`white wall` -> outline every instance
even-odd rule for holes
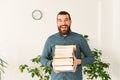
[[[120,61],[119,63],[120,59],[119,60],[120,53],[119,55],[120,51],[119,48],[120,50],[119,45],[120,47],[120,0],[114,0],[113,3],[114,7],[113,5],[113,19],[112,23],[113,21],[112,34],[113,38],[112,39],[112,53],[113,51],[112,55],[113,53],[112,58],[114,60],[111,60],[111,63],[114,63],[112,65],[114,66],[111,68],[115,68],[110,72],[112,73],[113,71],[114,75],[113,75],[116,79],[120,79],[120,77],[117,76],[120,76]]]
[[[119,41],[120,37],[120,33],[119,29],[120,23],[119,24],[120,19],[119,12],[120,14],[119,4],[120,6],[120,1],[118,0],[70,0],[61,1],[55,0],[51,0],[53,1],[47,0],[1,0],[0,5],[1,14],[0,17],[0,57],[1,57],[6,60],[9,64],[4,75],[3,80],[34,80],[26,73],[20,73],[18,68],[20,64],[22,64],[26,63],[31,64],[29,60],[34,57],[35,57],[40,54],[41,54],[46,38],[57,31],[56,21],[56,17],[57,13],[61,10],[65,10],[69,12],[70,12],[73,21],[72,26],[72,30],[82,34],[86,34],[89,35],[90,43],[91,48],[97,48],[102,49],[103,53],[102,59],[110,63],[110,69],[108,70],[111,75],[112,79],[113,80],[118,80],[120,77],[119,78],[120,72],[119,74],[120,69],[118,69],[120,65],[118,56],[120,56],[119,52],[119,47],[120,43]],[[37,21],[32,18],[32,12],[34,9],[38,9],[42,10],[43,14],[43,18],[42,19]]]

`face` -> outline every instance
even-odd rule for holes
[[[57,19],[57,23],[58,29],[61,35],[67,35],[69,33],[71,24],[71,20],[70,20],[68,15],[67,14],[65,15],[58,15]]]

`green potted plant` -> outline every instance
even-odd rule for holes
[[[1,77],[2,73],[6,73],[4,72],[4,68],[6,68],[7,61],[6,63],[3,59],[2,59],[0,57],[0,80],[2,79],[2,75]]]
[[[106,70],[108,67],[109,69],[110,64],[105,62],[101,59],[102,54],[101,50],[95,49],[92,50],[95,60],[96,61],[92,64],[83,66],[83,74],[86,75],[87,75],[87,80],[92,80],[96,79],[95,80],[99,78],[101,78],[103,80],[111,80],[110,76]],[[49,67],[44,67],[44,66],[40,64],[40,57],[41,59],[40,55],[38,56],[37,57],[32,59],[31,61],[34,63],[37,63],[41,66],[33,68],[32,68],[26,64],[22,65],[19,66],[20,71],[22,72],[26,69],[28,72],[29,73],[30,73],[32,77],[36,76],[40,79],[38,80],[49,80],[50,78],[51,73],[52,69]],[[84,37],[87,41],[89,40],[87,35],[84,35]],[[82,58],[84,58],[84,56],[82,53]],[[52,60],[52,59],[51,55],[49,58]]]
[[[86,76],[87,74],[87,80],[95,80],[99,78],[102,80],[111,80],[110,76],[107,71],[107,67],[108,69],[110,64],[105,62],[101,59],[102,54],[101,50],[95,49],[92,50],[95,60],[93,64],[91,64],[83,66],[83,72]]]
[[[30,66],[26,64],[22,65],[19,66],[19,70],[22,72],[24,72],[24,70],[27,70],[28,73],[30,73],[32,78],[34,78],[36,75],[39,79],[40,80],[49,80],[50,79],[50,75],[52,71],[53,70],[49,67],[44,67],[44,66],[40,64],[40,60],[41,56],[39,54],[38,56],[30,60],[35,64],[36,63],[40,65],[37,67],[30,67]],[[52,58],[51,57],[51,59],[52,59]]]
[[[101,59],[102,53],[102,51],[95,48],[92,50],[92,54],[93,53],[95,60],[93,64],[91,64],[83,66],[83,71],[84,75],[87,75],[87,80],[95,80],[99,78],[103,80],[111,80],[111,78],[107,71],[108,67],[109,69],[110,64],[105,62]],[[84,38],[88,41],[89,41],[88,36],[89,35],[84,35]],[[84,56],[82,53],[82,58],[84,58]]]

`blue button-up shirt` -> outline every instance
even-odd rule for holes
[[[48,37],[48,38],[45,44],[41,58],[41,63],[45,66],[47,66],[52,67],[50,66],[51,64],[51,60],[49,60],[48,56],[49,58],[49,54],[50,55],[54,56],[55,48],[56,45],[76,45],[77,48],[77,52],[76,50],[75,55],[77,59],[81,59],[81,61],[82,61],[82,64],[78,65],[76,71],[77,72],[65,72],[55,73],[53,70],[51,76],[51,80],[82,80],[82,65],[93,63],[94,59],[92,52],[89,47],[87,43],[87,42],[82,35],[74,32],[70,31],[68,35],[66,36],[59,35],[61,34],[59,32]],[[81,58],[81,53],[82,53],[86,56],[84,57],[86,58],[82,59]]]

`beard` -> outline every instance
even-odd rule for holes
[[[66,25],[60,25],[62,26],[58,26],[59,33],[62,35],[67,35],[68,34],[70,30],[70,26]]]

